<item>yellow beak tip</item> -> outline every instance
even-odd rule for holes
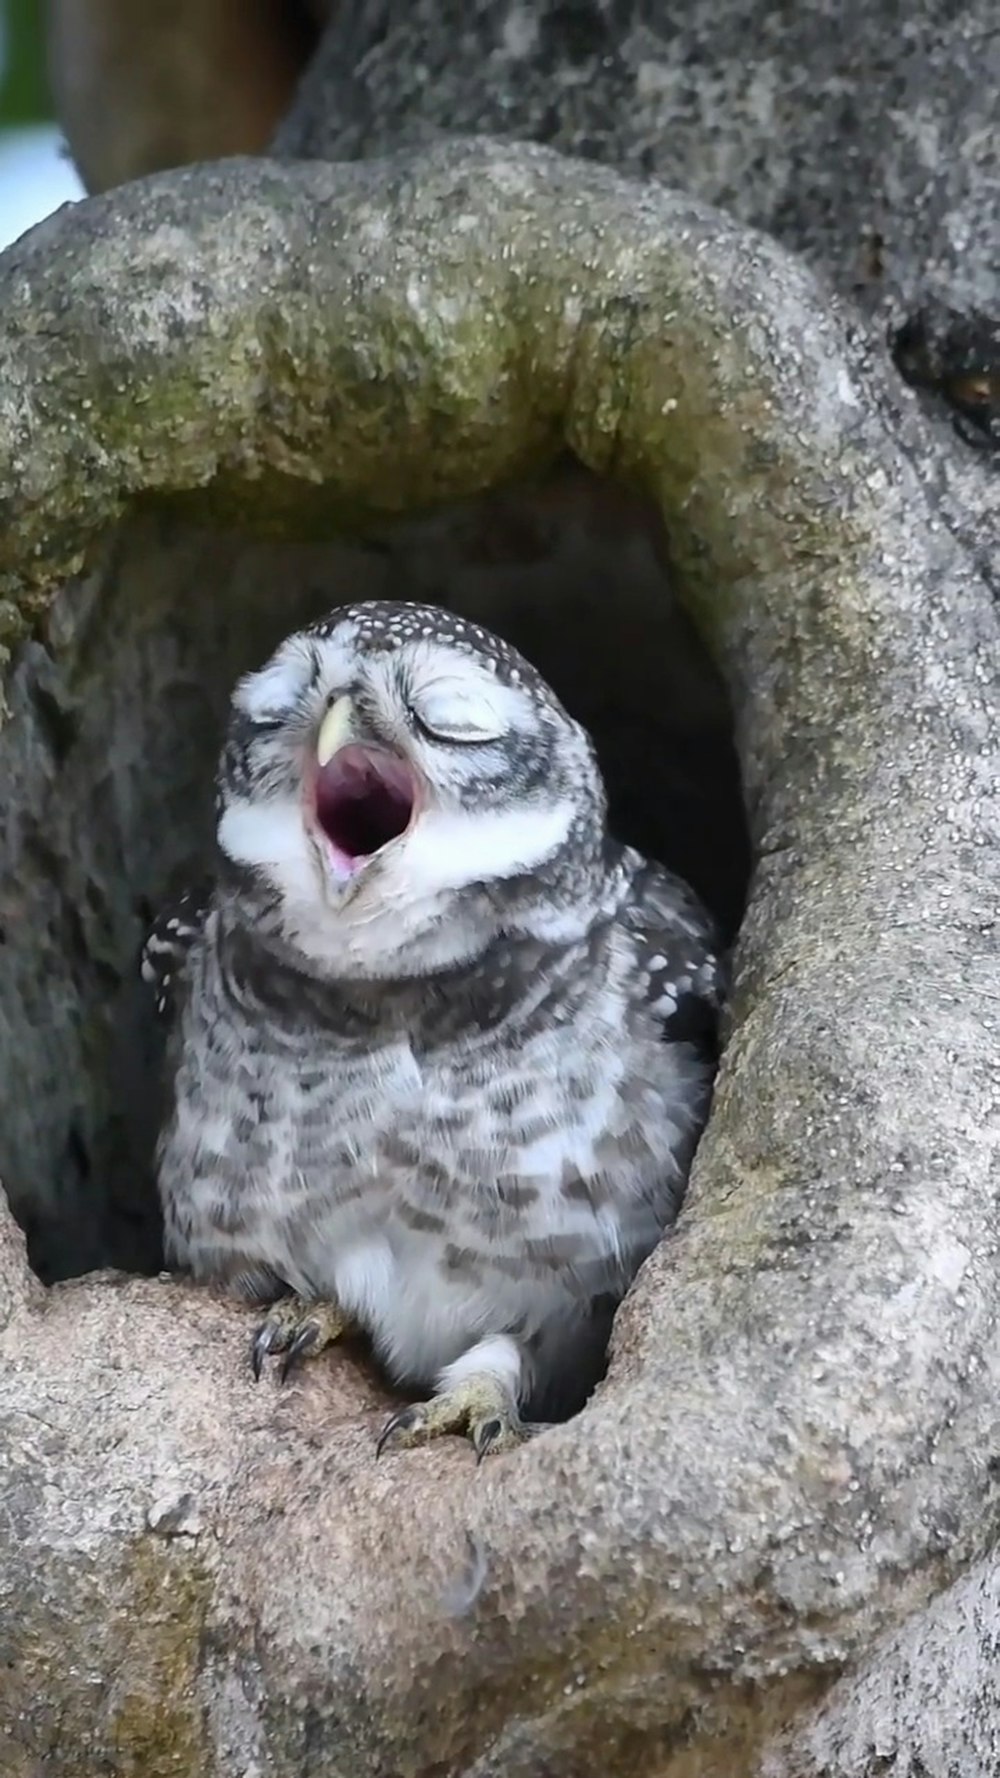
[[[325,716],[318,732],[316,744],[316,755],[318,764],[321,769],[327,765],[347,737],[350,727],[350,699],[343,697],[333,703]]]

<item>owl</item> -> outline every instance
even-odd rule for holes
[[[285,640],[267,663],[237,683],[217,779],[217,853],[210,885],[162,912],[145,943],[142,968],[167,1023],[166,1110],[156,1153],[168,1262],[260,1306],[250,1349],[255,1375],[276,1354],[281,1375],[349,1331],[361,1332],[406,1401],[381,1429],[376,1449],[460,1433],[480,1457],[508,1449],[581,1406],[600,1376],[613,1313],[639,1268],[675,1217],[710,1099],[724,970],[711,919],[682,879],[610,837],[603,780],[593,742],[531,665],[503,639],[442,609],[383,601],[348,605]]]

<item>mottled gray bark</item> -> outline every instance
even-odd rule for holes
[[[773,233],[871,307],[888,294],[906,305],[933,289],[951,301],[994,302],[1000,178],[995,151],[995,94],[1000,77],[1000,41],[990,0],[925,0],[918,5],[813,0],[787,9],[743,0],[542,0],[542,4],[494,4],[492,0],[414,0],[404,9],[384,0],[342,0],[277,140],[281,151],[330,159],[357,157],[462,133],[537,140],[645,179],[652,176],[721,206],[747,224]]]
[[[11,1223],[0,1241],[0,1496],[11,1535],[0,1568],[0,1706],[9,1771],[223,1777],[409,1773],[574,1778],[582,1771],[780,1778],[988,1776],[996,1769],[997,1171],[1000,1124],[1000,976],[995,937],[1000,640],[990,591],[989,470],[897,382],[883,345],[780,250],[685,198],[534,150],[461,143],[357,166],[235,164],[154,180],[61,215],[0,260],[0,542],[8,720],[0,738],[8,814],[0,836],[0,1047],[7,1086],[0,1170],[50,1274],[155,1248],[135,1160],[150,1120],[144,1029],[126,988],[144,909],[206,844],[208,767],[230,678],[303,614],[364,590],[440,595],[512,631],[565,687],[613,757],[626,827],[664,849],[677,840],[676,751],[685,744],[698,808],[730,833],[716,864],[720,898],[740,879],[717,684],[672,603],[664,563],[726,681],[757,857],[717,1100],[679,1230],[649,1262],[617,1321],[609,1379],[577,1421],[477,1473],[458,1448],[372,1462],[381,1391],[351,1354],[338,1355],[282,1394],[248,1382],[243,1318],[182,1285],[101,1275],[40,1292]],[[908,208],[906,141],[941,90],[911,69],[959,52],[964,22],[857,17],[845,73],[815,12],[778,29],[744,8],[665,21],[664,9],[430,7],[342,7],[281,146],[359,154],[457,126],[535,135],[705,188],[768,222],[846,289],[855,200],[882,187]],[[977,94],[954,81],[950,153],[897,248],[873,317],[914,299],[969,180],[985,206],[990,180],[974,153]],[[830,182],[844,81],[878,94],[870,167]],[[662,513],[662,533],[642,506],[587,476],[629,481]]]
[[[332,9],[329,26],[275,142],[279,153],[351,159],[470,132],[539,142],[687,192],[778,238],[865,315],[875,350],[886,351],[897,331],[929,309],[932,320],[973,314],[975,348],[936,370],[935,384],[956,385],[985,370],[996,453],[1000,448],[1000,331],[1000,262],[1000,165],[996,152],[996,93],[1000,85],[1000,37],[993,0],[920,0],[919,4],[871,4],[869,0],[814,0],[784,8],[763,0],[508,0],[414,0],[404,8],[381,0],[345,0]],[[931,397],[938,448],[924,465],[930,491],[994,588],[1000,539],[1000,473],[983,452],[954,440],[950,405]]]

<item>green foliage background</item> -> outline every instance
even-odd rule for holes
[[[48,87],[45,59],[43,0],[1,0],[3,59],[0,81],[0,129],[48,120],[52,117],[53,109]]]

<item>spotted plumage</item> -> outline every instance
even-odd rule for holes
[[[162,1018],[168,1018],[175,1012],[177,988],[182,980],[189,951],[201,934],[212,896],[212,882],[206,882],[196,887],[185,890],[163,910],[148,932],[141,952],[140,967],[143,980],[154,989],[156,1013]]]
[[[592,744],[532,667],[507,644],[448,612],[381,602],[348,607],[287,641],[268,664],[238,685],[218,779],[218,866],[212,890],[161,916],[143,964],[169,1017],[170,1111],[159,1142],[159,1177],[170,1260],[267,1303],[294,1292],[263,1321],[253,1347],[256,1369],[270,1351],[292,1362],[355,1324],[368,1334],[391,1380],[433,1396],[397,1414],[386,1433],[398,1443],[465,1429],[481,1453],[517,1442],[534,1419],[580,1405],[596,1377],[613,1309],[677,1209],[707,1105],[722,974],[710,920],[683,882],[607,835],[604,790]]]

